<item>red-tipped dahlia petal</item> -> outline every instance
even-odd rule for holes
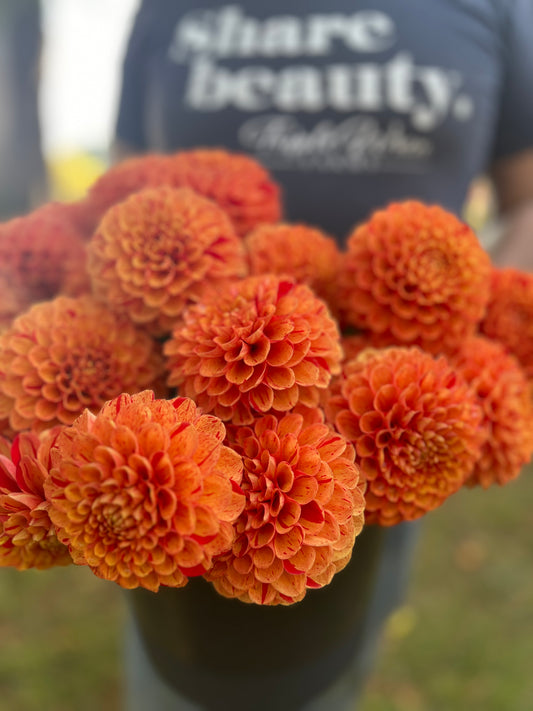
[[[246,497],[245,509],[235,524],[236,538],[231,551],[218,557],[205,577],[212,582],[221,595],[259,604],[286,605],[302,600],[309,588],[323,587],[349,561],[355,538],[362,529],[364,501],[358,468],[354,462],[354,449],[344,438],[323,422],[323,413],[317,408],[300,408],[299,413],[258,416],[250,427],[229,425],[228,440],[233,449],[243,457],[244,469],[242,488]]]
[[[223,445],[226,429],[214,416],[202,415],[193,402],[185,398],[157,401],[151,391],[130,395],[124,394],[107,403],[97,415],[86,412],[60,435],[52,452],[53,464],[45,489],[50,506],[50,515],[60,538],[69,548],[75,562],[88,565],[97,576],[116,582],[124,588],[143,587],[157,592],[160,586],[183,587],[190,577],[204,573],[211,565],[212,557],[228,550],[234,539],[233,523],[243,510],[244,497],[238,486],[242,477],[242,463],[238,454]]]
[[[23,433],[16,436],[12,444],[0,437],[0,566],[9,566],[22,570],[30,568],[45,569],[55,566],[63,566],[72,563],[68,548],[58,540],[48,512],[49,507],[45,498],[43,486],[48,474],[49,462],[48,457],[49,447],[55,440],[57,432],[52,431],[42,436],[42,443],[35,434]]]
[[[0,320],[7,322],[30,306],[33,302],[49,299],[60,293],[73,296],[88,292],[90,287],[86,266],[86,252],[80,232],[75,229],[71,221],[66,207],[60,203],[47,203],[25,216],[15,218],[0,225],[0,281],[2,289],[2,305],[0,311]]]
[[[222,419],[239,424],[251,424],[255,413],[290,410],[299,402],[313,407],[318,404],[320,391],[328,386],[332,374],[340,371],[341,351],[337,327],[323,302],[306,286],[273,276],[248,277],[219,291],[216,296],[189,308],[164,348],[168,361],[169,385],[177,385],[206,412],[212,412]]]
[[[390,205],[385,209],[375,212],[367,222],[357,227],[349,238],[347,250],[340,274],[339,305],[346,323],[391,337],[402,344],[417,344],[434,353],[452,349],[465,337],[473,333],[484,314],[489,295],[490,279],[490,260],[472,230],[452,214],[437,206],[427,206],[414,200]]]
[[[490,432],[481,451],[481,456],[466,484],[470,486],[479,485],[486,489],[493,484],[503,485],[518,476],[523,466],[529,462],[533,453],[533,402],[530,396],[526,375],[514,357],[507,353],[503,344],[481,337],[472,337],[464,342],[451,361],[478,396],[483,413],[482,425]]]
[[[404,520],[413,520],[442,504],[447,497],[459,489],[472,471],[487,433],[481,426],[482,413],[475,394],[466,383],[451,367],[444,357],[435,358],[416,347],[399,347],[380,350],[367,349],[345,365],[344,377],[337,382],[327,408],[328,416],[346,438],[354,443],[362,474],[367,479],[366,522],[389,526]]]
[[[177,189],[162,187],[141,191],[114,206],[106,213],[89,245],[89,269],[95,294],[107,303],[112,310],[126,314],[131,320],[158,335],[169,332],[187,305],[200,299],[206,288],[216,288],[225,280],[243,275],[246,271],[243,246],[226,215],[212,202],[186,188]]]
[[[510,268],[500,269],[494,268],[492,272],[491,292],[486,314],[481,326],[481,331],[487,336],[504,344],[519,361],[527,374],[528,378],[533,379],[533,274]]]
[[[0,334],[0,419],[9,417],[10,426],[16,431],[27,429],[45,430],[57,424],[71,424],[85,408],[97,411],[107,400],[123,392],[136,392],[141,388],[151,386],[160,379],[163,365],[155,343],[148,335],[136,328],[126,319],[115,316],[103,305],[87,296],[77,298],[59,297],[50,302],[37,304],[16,319],[10,328]]]

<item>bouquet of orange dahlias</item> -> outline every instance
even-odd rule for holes
[[[51,204],[0,226],[2,301],[0,347],[0,564],[21,569],[78,563],[125,588],[182,588],[193,577],[204,577],[220,595],[259,605],[289,605],[302,600],[309,590],[325,587],[349,562],[363,526],[388,526],[420,518],[464,486],[503,484],[516,477],[533,452],[533,413],[530,384],[533,337],[522,296],[533,291],[529,275],[495,270],[471,229],[442,208],[411,201],[389,205],[355,228],[343,253],[332,238],[313,226],[283,222],[280,191],[266,170],[250,158],[216,149],[135,158],[109,169],[78,204]]]

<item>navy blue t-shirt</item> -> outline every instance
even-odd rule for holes
[[[356,2],[322,0],[300,3],[289,0],[243,1],[238,4],[191,0],[146,0],[138,12],[125,59],[116,137],[140,150],[172,151],[199,146],[221,146],[253,155],[269,168],[283,188],[286,218],[321,226],[342,241],[353,225],[387,202],[413,197],[460,212],[471,180],[496,159],[533,146],[533,0],[363,0]]]

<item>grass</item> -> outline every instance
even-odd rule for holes
[[[483,490],[462,491],[426,518],[406,605],[393,616],[384,635],[379,657],[360,711],[530,711],[533,707],[533,681],[531,677],[531,639],[533,635],[533,577],[532,573],[533,475],[532,469],[506,487]],[[87,569],[72,567],[45,572],[0,570],[0,711],[119,711],[121,707],[121,647],[124,610],[121,589],[95,578]]]

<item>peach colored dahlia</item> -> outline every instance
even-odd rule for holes
[[[212,412],[224,420],[230,420],[236,424],[250,424],[255,414],[271,410],[288,411],[298,403],[310,406],[318,405],[320,391],[328,386],[332,374],[340,371],[341,349],[337,327],[323,302],[306,286],[270,275],[259,277],[251,277],[229,285],[212,298],[191,307],[184,314],[183,323],[177,326],[164,347],[169,375],[168,384],[180,387],[185,395],[194,399],[205,412]]]
[[[126,314],[136,323],[159,335],[169,332],[187,304],[200,299],[206,288],[217,288],[224,280],[243,275],[246,269],[243,246],[226,215],[212,202],[186,188],[178,189],[163,187],[141,191],[114,206],[106,213],[89,245],[89,268],[95,294],[107,303],[112,310]]]
[[[88,296],[75,298],[58,297],[52,301],[37,304],[16,319],[10,328],[0,334],[0,419],[9,417],[10,426],[16,431],[27,429],[43,430],[58,424],[71,424],[84,409],[98,410],[106,401],[122,392],[136,392],[141,388],[149,386],[161,376],[162,362],[153,340],[126,320],[110,313],[106,307]]]
[[[0,225],[0,277],[3,293],[7,290],[9,297],[8,302],[3,296],[0,311],[1,320],[8,321],[25,310],[34,302],[52,298],[60,293],[73,296],[88,292],[90,288],[86,265],[86,251],[80,232],[76,230],[61,203],[47,203],[26,216],[12,219]]]
[[[490,299],[485,317],[481,325],[481,331],[487,336],[504,344],[520,362],[529,378],[533,380],[533,274],[510,268],[499,269],[493,267]]]
[[[487,432],[481,428],[482,414],[475,394],[443,357],[436,358],[416,347],[399,347],[380,350],[367,349],[345,365],[344,375],[327,405],[328,416],[347,439],[354,443],[363,477],[367,480],[365,521],[386,526],[393,525],[403,520],[413,520],[442,504],[447,497],[459,489],[470,474],[480,454],[480,448]]]
[[[348,239],[347,251],[340,275],[339,304],[344,322],[389,336],[402,344],[417,344],[432,352],[443,352],[457,345],[466,336],[473,333],[484,314],[489,295],[491,262],[472,230],[452,214],[437,206],[428,206],[415,201],[390,204],[386,209],[376,211],[367,222],[357,227]]]
[[[50,432],[42,444],[36,434],[22,433],[16,436],[12,444],[0,437],[0,566],[10,566],[22,570],[30,568],[45,569],[59,565],[68,565],[72,560],[67,547],[58,541],[55,530],[48,513],[49,507],[44,494],[44,482],[48,475],[49,461],[48,457],[50,442],[57,436],[57,432]]]
[[[45,486],[51,516],[61,541],[67,544],[76,563],[88,565],[97,576],[116,582],[124,588],[143,587],[156,592],[160,586],[181,587],[187,583],[188,577],[202,574],[211,566],[212,557],[230,549],[234,538],[233,522],[243,510],[244,497],[238,485],[242,477],[242,462],[239,455],[222,444],[226,433],[223,424],[213,416],[202,415],[193,402],[186,398],[159,401],[150,390],[129,396],[124,394],[105,404],[96,416],[86,411],[61,434],[52,452],[53,466]]]
[[[363,525],[364,498],[359,481],[359,471],[354,461],[354,449],[346,440],[323,421],[323,413],[318,409],[311,409],[307,412],[258,416],[249,427],[228,426],[228,442],[243,457],[244,471],[242,487],[246,497],[246,507],[235,524],[236,538],[231,551],[218,557],[206,577],[212,581],[220,594],[247,602],[271,605],[286,605],[302,600],[308,588],[319,588],[329,583],[335,573],[342,569],[350,559],[354,542]]]
[[[265,224],[257,227],[248,235],[245,242],[247,249],[251,275],[257,275],[269,272],[280,275],[289,275],[299,282],[309,285],[317,295],[327,301],[331,309],[334,304],[341,256],[334,239],[318,229],[303,224]]]
[[[503,485],[518,476],[523,466],[529,462],[533,453],[533,402],[530,396],[526,375],[515,358],[507,352],[503,344],[478,336],[467,339],[452,359],[453,365],[469,384],[478,396],[483,413],[483,425],[489,433],[481,451],[481,456],[466,483],[470,486],[479,485],[486,489],[493,483]]]

